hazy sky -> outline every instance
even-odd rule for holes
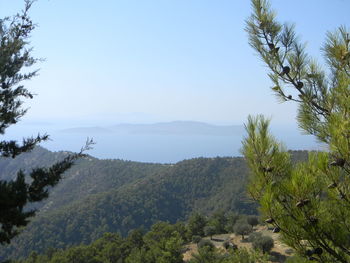
[[[294,123],[295,107],[292,103],[279,104],[269,89],[271,84],[266,75],[266,68],[254,53],[247,42],[247,35],[244,30],[245,20],[250,15],[250,1],[246,0],[49,0],[38,0],[31,9],[31,18],[39,25],[33,34],[32,41],[36,56],[47,59],[37,67],[41,68],[40,75],[25,85],[39,95],[25,105],[32,107],[24,120],[48,121],[63,120],[91,122],[92,126],[98,120],[114,124],[120,122],[143,122],[181,120],[194,120],[221,123],[239,124],[245,121],[248,114],[262,113],[272,117],[275,123]],[[312,55],[318,56],[326,32],[344,24],[349,25],[350,0],[271,0],[272,4],[277,13],[280,21],[295,22],[300,38],[308,42],[308,49]],[[0,17],[13,14],[24,6],[22,0],[0,0]]]

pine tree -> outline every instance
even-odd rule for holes
[[[311,152],[307,162],[292,165],[290,155],[283,146],[268,132],[269,120],[261,116],[249,117],[246,128],[248,134],[243,143],[242,151],[250,167],[252,174],[249,189],[250,195],[261,203],[261,210],[267,223],[271,224],[280,231],[283,241],[305,257],[322,262],[350,262],[350,67],[350,35],[345,26],[340,27],[337,31],[328,33],[322,51],[327,68],[323,68],[307,55],[305,47],[296,36],[294,25],[279,23],[267,0],[252,0],[253,13],[247,21],[246,29],[249,35],[249,42],[269,68],[269,76],[273,84],[273,91],[281,101],[292,101],[298,104],[297,123],[306,134],[312,135],[329,148],[327,152]]]
[[[0,134],[4,134],[7,128],[17,123],[26,112],[22,107],[23,102],[22,99],[33,99],[33,94],[22,85],[23,81],[29,80],[37,75],[37,71],[30,71],[30,67],[34,65],[38,60],[31,56],[32,49],[28,48],[30,35],[35,26],[29,16],[28,12],[33,2],[27,0],[23,11],[12,17],[7,17],[0,20]],[[92,141],[88,141],[86,145],[79,153],[67,155],[62,161],[56,163],[48,168],[35,168],[28,175],[23,171],[18,171],[16,179],[12,181],[8,181],[0,180],[0,244],[10,243],[11,239],[19,233],[19,229],[27,224],[30,217],[34,216],[36,211],[25,209],[25,206],[31,203],[40,201],[48,197],[48,192],[49,188],[57,184],[61,178],[63,173],[72,166],[75,160],[83,156],[83,151],[88,149]],[[0,141],[0,157],[5,158],[14,158],[22,153],[31,151],[37,144],[48,139],[48,135],[37,135],[39,136],[23,139],[22,143],[13,140],[7,141]]]

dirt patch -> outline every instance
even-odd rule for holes
[[[192,244],[185,245],[184,249],[183,258],[184,262],[188,262],[192,257],[192,254],[196,254],[198,252],[197,245],[197,244],[190,243]]]

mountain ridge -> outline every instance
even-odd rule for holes
[[[11,245],[0,250],[0,260],[28,255],[30,251],[35,250],[41,253],[50,247],[63,248],[76,244],[88,244],[100,237],[106,232],[118,232],[125,236],[132,229],[142,227],[148,229],[151,225],[160,220],[174,223],[178,220],[186,220],[190,214],[196,211],[209,214],[219,209],[247,214],[255,214],[257,205],[249,199],[246,193],[246,185],[249,173],[243,157],[236,157],[196,158],[182,161],[175,164],[156,164],[117,160],[100,160],[89,156],[78,161],[64,176],[63,180],[55,187],[50,190],[50,197],[36,206],[41,209],[31,222],[18,237],[14,239]],[[40,148],[20,159],[9,159],[6,167],[17,168],[16,162],[21,162],[34,167],[36,163],[48,163],[65,156],[66,152],[52,153],[42,148]],[[300,152],[300,159],[304,159],[306,152]],[[5,163],[0,163],[1,170]]]

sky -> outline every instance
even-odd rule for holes
[[[149,122],[183,120],[202,121],[217,124],[242,124],[249,114],[264,114],[272,118],[272,122],[278,125],[295,125],[296,105],[291,102],[280,104],[270,91],[271,84],[266,74],[267,70],[247,42],[247,34],[244,30],[245,20],[251,14],[250,1],[245,0],[85,0],[39,0],[33,6],[29,14],[37,25],[31,40],[34,56],[46,59],[35,66],[40,69],[40,74],[24,85],[38,95],[31,101],[27,101],[25,106],[30,108],[23,122],[52,122],[89,125],[112,124],[123,122]],[[307,51],[323,63],[320,51],[326,32],[349,23],[350,1],[344,0],[272,0],[271,4],[276,11],[280,22],[295,23],[300,39],[307,42]],[[23,8],[23,0],[0,0],[0,17],[12,15]]]

